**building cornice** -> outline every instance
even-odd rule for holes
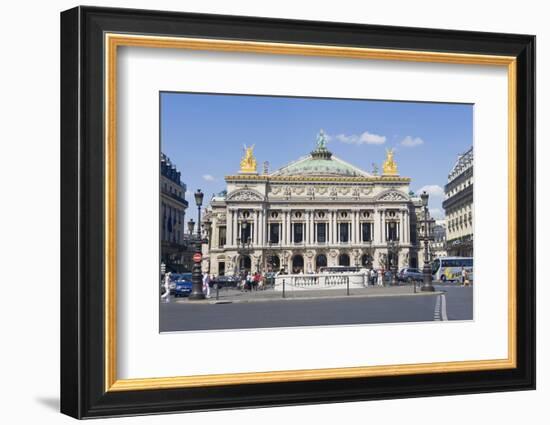
[[[473,185],[470,185],[461,191],[457,193],[449,198],[443,201],[442,206],[445,210],[447,210],[457,205],[458,204],[463,203],[467,201],[469,202],[473,202]]]
[[[363,176],[358,177],[334,176],[333,177],[327,176],[278,176],[256,175],[250,175],[243,174],[239,175],[233,175],[225,176],[226,182],[256,182],[295,183],[309,183],[313,182],[326,183],[409,183],[412,179],[408,177],[392,176],[373,176],[369,177]]]

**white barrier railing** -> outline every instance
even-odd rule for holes
[[[275,278],[274,291],[283,291],[283,279],[284,281],[285,290],[308,290],[331,289],[362,288],[368,287],[368,273],[335,273],[305,274],[280,275]]]

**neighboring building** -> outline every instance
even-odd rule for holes
[[[444,220],[436,220],[435,224],[432,230],[432,236],[433,238],[430,244],[431,253],[433,258],[443,257],[447,257],[447,248],[446,229],[446,225]]]
[[[167,271],[183,271],[187,269],[184,258],[187,245],[184,240],[185,218],[185,212],[189,203],[185,200],[186,186],[181,180],[181,174],[166,155],[161,154],[160,163],[161,178],[160,179],[161,208],[160,213],[161,253],[161,261],[166,265]]]
[[[422,209],[420,198],[410,195],[410,178],[399,176],[392,150],[388,150],[381,175],[368,173],[334,156],[326,147],[325,134],[321,131],[318,137],[316,149],[310,154],[271,173],[264,166],[264,174],[258,174],[252,147],[246,148],[239,174],[226,176],[227,190],[218,196],[214,196],[206,210],[204,220],[210,223],[211,233],[208,245],[203,246],[203,252],[208,260],[203,263],[203,269],[215,274],[232,274],[244,270],[277,270],[283,268],[288,272],[313,272],[324,266],[341,265],[387,267],[389,257],[395,259],[399,268],[407,266],[422,267],[423,254],[417,227],[417,217]],[[391,244],[398,245],[390,249]]]
[[[447,251],[449,256],[464,256],[468,257],[473,256],[473,147],[459,156],[456,162],[448,176],[448,182],[445,187],[445,199],[443,203],[443,207],[445,211],[447,232]]]

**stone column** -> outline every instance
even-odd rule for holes
[[[232,245],[235,246],[237,245],[237,239],[239,236],[238,214],[238,210],[234,210],[233,213],[233,236]]]
[[[291,233],[292,235],[292,225],[290,219],[290,211],[287,211],[286,214],[285,230],[286,234],[286,244],[289,245],[291,244],[292,238]]]
[[[253,227],[252,232],[253,230],[252,238],[252,242],[254,246],[257,246],[258,242],[258,212],[259,211],[255,210],[253,212]]]
[[[282,212],[281,227],[281,235],[280,233],[281,239],[281,243],[282,245],[286,245],[286,218],[287,212],[285,211]]]
[[[355,239],[355,230],[356,232],[355,225],[355,219],[356,211],[352,211],[351,214],[351,223],[350,228],[351,226],[350,238],[350,242],[352,245],[356,242]]]
[[[408,207],[405,211],[405,242],[408,244],[410,244],[410,213],[408,209]]]
[[[232,215],[232,211],[228,209],[226,211],[226,245],[231,247],[232,243],[232,233],[233,229],[232,224],[233,226]]]
[[[258,211],[258,244],[261,248],[265,245],[264,241],[265,227],[265,221],[264,219],[265,217],[263,209],[262,209]]]
[[[403,210],[400,210],[399,213],[400,213],[399,220],[399,243],[402,244],[405,242],[405,231],[404,233],[405,227],[405,214]]]
[[[385,244],[387,240],[386,236],[387,234],[386,224],[385,215],[385,210],[382,210],[382,244]]]
[[[327,241],[329,245],[333,243],[333,239],[332,234],[333,230],[332,217],[333,212],[329,210],[328,214],[327,229],[326,228],[327,232],[326,233]]]

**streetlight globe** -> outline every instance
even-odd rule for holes
[[[197,189],[197,190],[194,194],[196,204],[198,207],[202,206],[203,199],[204,195],[204,193],[202,193],[201,189]]]
[[[429,194],[425,191],[424,190],[420,196],[422,201],[422,204],[425,208],[428,204]]]
[[[193,219],[191,218],[188,222],[188,230],[190,235],[192,235],[194,230],[195,223]]]

